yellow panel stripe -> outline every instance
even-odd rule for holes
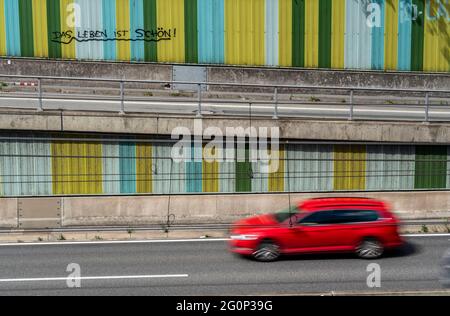
[[[4,11],[5,13],[4,6],[4,0],[0,0],[0,55],[5,56],[6,54],[6,29]]]
[[[152,193],[152,148],[151,144],[136,144],[136,169],[137,193]]]
[[[285,150],[280,145],[280,148],[278,152],[278,167],[275,172],[273,172],[269,173],[269,192],[282,192],[284,191],[285,173],[285,158],[284,160],[285,154]],[[268,169],[276,168],[276,165],[272,159],[269,166],[272,166]],[[274,171],[276,170],[272,170],[270,171]]]
[[[305,67],[318,67],[318,53],[319,41],[318,43],[319,35],[319,0],[312,1],[306,1],[305,4]]]
[[[124,31],[129,32],[126,34],[122,34],[122,37],[126,39],[130,39],[130,5],[129,0],[116,0],[116,23],[117,31],[123,32]],[[131,46],[129,41],[124,41],[118,40],[116,46],[117,44],[117,56],[118,60],[125,61],[129,61],[131,58]]]
[[[335,145],[334,150],[334,190],[364,190],[366,185],[366,146],[339,145]]]
[[[399,0],[386,0],[385,25],[385,70],[396,70],[398,63],[398,28]]]
[[[172,34],[171,40],[158,42],[157,46],[158,54],[158,61],[163,62],[177,62],[181,63],[185,62],[185,28],[184,5],[184,0],[157,0],[157,15],[158,27],[162,27],[163,29],[168,31],[171,30]],[[177,33],[173,33],[175,29]]]
[[[342,69],[344,68],[345,52],[344,53],[345,43],[344,39],[345,37],[345,0],[333,0],[332,5],[332,37],[331,42],[332,48],[331,57],[331,68]]]
[[[48,57],[48,39],[47,32],[48,34],[47,27],[47,0],[33,0],[33,29],[34,49],[34,53],[35,57]]]
[[[61,20],[61,31],[64,32],[73,31],[71,33],[75,35],[75,30],[74,19],[75,13],[73,5],[76,3],[72,0],[60,0],[60,8],[61,12],[60,16]],[[76,45],[74,40],[69,44],[62,44],[61,46],[62,54],[62,58],[71,59],[76,59]]]
[[[292,66],[292,0],[279,0],[279,65],[287,67]]]

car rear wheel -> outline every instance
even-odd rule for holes
[[[360,242],[356,249],[356,252],[359,257],[365,259],[375,259],[381,257],[384,251],[384,247],[380,241],[374,238],[367,238]]]
[[[279,258],[280,254],[279,247],[278,245],[271,241],[263,241],[258,247],[257,249],[252,255],[254,259],[259,261],[266,262],[274,261]]]

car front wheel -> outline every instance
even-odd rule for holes
[[[384,251],[384,248],[380,241],[376,239],[372,238],[367,238],[360,242],[356,249],[356,252],[359,257],[365,259],[375,259],[381,257]]]
[[[273,242],[271,241],[263,241],[258,247],[257,249],[252,255],[254,259],[259,261],[266,262],[274,261],[279,258],[280,254],[279,246]]]

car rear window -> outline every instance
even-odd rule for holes
[[[293,215],[295,214],[299,214],[299,209],[295,206],[291,207],[291,208],[277,212],[273,214],[277,222],[281,223],[285,221]]]

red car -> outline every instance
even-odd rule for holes
[[[403,243],[398,232],[399,222],[384,202],[372,199],[362,198],[340,198],[320,198],[307,200],[290,209],[276,213],[257,216],[238,221],[233,226],[231,231],[230,248],[232,252],[246,256],[250,256],[260,261],[273,261],[283,254],[293,254],[327,252],[355,252],[360,258],[371,259],[380,257],[385,249],[399,247]]]

